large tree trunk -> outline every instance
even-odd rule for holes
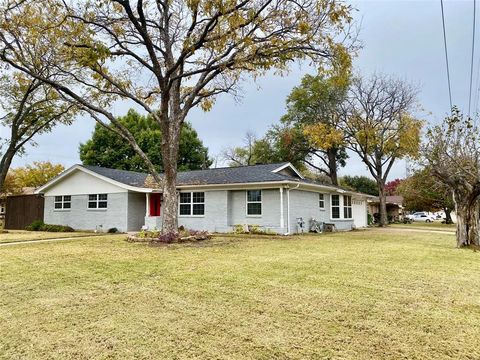
[[[479,221],[480,201],[476,195],[465,196],[464,192],[454,192],[454,197],[457,220],[456,234],[457,242],[457,247],[460,247],[472,245],[480,246],[479,235]]]
[[[385,183],[382,181],[377,181],[378,188],[379,192],[379,209],[380,213],[379,226],[382,227],[388,225],[388,221],[386,205],[386,200]]]
[[[180,133],[182,125],[182,120],[173,116],[167,121],[162,122],[162,160],[164,169],[163,190],[163,215],[162,233],[166,234],[173,233],[178,231],[178,196],[176,188],[177,182],[177,172],[178,154],[180,138]],[[166,136],[163,134],[169,134]]]
[[[334,148],[328,150],[327,153],[328,160],[329,174],[331,181],[333,185],[338,185],[337,163],[337,155],[338,149]]]
[[[445,223],[448,224],[453,224],[453,221],[451,215],[451,211],[453,211],[449,208],[444,208],[445,216]]]
[[[6,177],[12,162],[13,158],[15,155],[15,148],[11,146],[9,146],[9,147],[4,154],[0,161],[0,192],[4,192],[3,191],[5,179]]]

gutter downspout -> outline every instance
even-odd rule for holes
[[[290,226],[290,190],[294,190],[298,188],[300,185],[300,183],[298,183],[293,189],[287,188],[287,233],[284,235],[290,235],[291,231]]]
[[[283,192],[283,187],[281,187],[279,188],[280,196],[280,226],[283,232],[284,228],[284,209]]]

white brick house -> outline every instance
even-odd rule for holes
[[[334,223],[337,230],[348,230],[367,226],[367,195],[350,191],[333,186],[321,184],[306,179],[289,163],[211,169],[182,172],[178,173],[177,186],[179,194],[179,224],[187,228],[217,232],[230,232],[234,225],[257,225],[281,234],[295,233],[301,230],[298,226],[298,219],[305,221],[304,231],[308,231],[309,219],[314,218],[321,222]],[[44,222],[67,225],[80,230],[107,230],[114,227],[121,231],[137,231],[144,227],[161,229],[162,225],[162,190],[150,185],[148,174],[90,166],[75,165],[35,191],[45,196]]]

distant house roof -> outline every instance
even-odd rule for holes
[[[404,200],[402,196],[399,196],[396,195],[392,196],[386,196],[386,199],[387,203],[402,205]]]
[[[388,204],[392,204],[402,206],[404,200],[402,196],[399,196],[395,195],[393,196],[386,196],[386,203]],[[379,198],[377,197],[373,197],[371,202],[374,203],[379,203]]]
[[[178,172],[177,179],[177,186],[189,186],[241,184],[276,183],[280,182],[285,183],[299,183],[305,186],[310,186],[328,188],[343,192],[355,193],[351,191],[327,184],[323,184],[304,178],[292,164],[288,162],[283,163],[263,164],[247,166],[217,168],[201,170],[185,171]],[[36,191],[39,194],[65,176],[76,170],[81,170],[104,179],[104,180],[133,191],[149,192],[152,189],[159,189],[161,186],[154,181],[152,176],[145,173],[113,169],[95,166],[81,165],[75,165]]]
[[[23,187],[20,192],[16,193],[0,193],[0,198],[4,198],[8,196],[23,195],[30,195],[35,193],[36,188],[34,187]]]

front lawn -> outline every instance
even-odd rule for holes
[[[219,237],[197,244],[154,247],[124,242],[124,235],[82,239],[66,242],[15,245],[0,248],[0,358],[57,359],[330,359],[480,359],[480,252],[455,249],[454,235],[376,230],[315,236],[310,235],[287,238],[273,237]]]
[[[424,222],[413,222],[410,224],[391,224],[390,226],[398,228],[408,228],[417,229],[438,230],[442,230],[455,232],[456,228],[456,224],[443,224],[439,221],[435,221],[435,222],[428,223]]]
[[[64,238],[77,237],[88,236],[92,236],[95,234],[83,232],[39,232],[19,230],[9,230],[5,233],[0,233],[0,243],[7,243],[23,241],[42,240],[49,239]]]

